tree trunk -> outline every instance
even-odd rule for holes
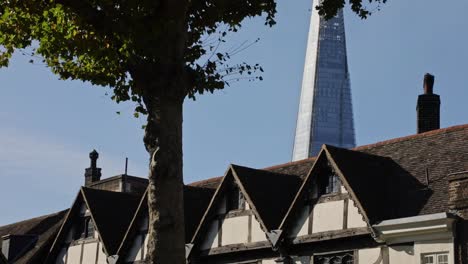
[[[142,91],[142,98],[148,112],[147,123],[144,140],[145,146],[150,156],[148,201],[149,213],[149,225],[147,255],[146,260],[148,264],[185,264],[185,237],[184,214],[182,156],[182,138],[183,102],[187,91],[185,56],[187,33],[187,24],[186,17],[189,0],[159,0],[156,17],[160,18],[158,22],[164,26],[154,33],[160,36],[157,42],[151,43],[157,55],[155,61],[145,61],[145,56],[138,58],[143,61],[135,65],[137,69],[132,75],[136,84]]]
[[[185,264],[185,240],[182,161],[182,108],[183,98],[172,97],[161,95],[153,106],[149,107],[148,122],[145,133],[145,144],[151,157],[150,161],[148,203],[149,209],[149,225],[147,262],[151,264]]]

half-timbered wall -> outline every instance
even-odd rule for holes
[[[227,212],[226,201],[224,197],[218,207],[216,216],[212,219],[204,238],[200,246],[200,250],[207,250],[214,248],[237,244],[245,244],[257,242],[266,241],[266,236],[249,205],[246,202],[245,209],[236,210]]]
[[[78,226],[78,223],[73,223],[71,228],[68,232],[65,240],[62,245],[62,247],[56,260],[56,264],[106,264],[107,257],[104,251],[102,243],[99,240],[99,235],[97,231],[94,231],[94,234],[90,237],[82,239],[74,239],[74,235]],[[84,215],[89,214],[89,212],[84,204],[80,207],[80,215]]]
[[[353,228],[362,228],[367,226],[367,225],[354,202],[344,188],[342,186],[339,192],[320,196],[306,203],[296,216],[296,218],[288,234],[290,238],[294,238],[304,236],[330,231],[343,230]]]

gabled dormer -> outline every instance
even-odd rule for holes
[[[307,192],[307,197],[304,198],[312,201],[321,198],[321,199],[342,194],[346,192],[338,175],[333,169],[329,162],[321,162],[317,165],[316,172],[317,176],[312,181],[308,189],[304,191]]]
[[[205,229],[198,239],[196,246],[198,250],[206,252],[218,252],[231,245],[236,245],[253,243],[262,241],[268,246],[267,238],[256,213],[255,206],[248,199],[248,195],[245,191],[245,188],[239,180],[233,167],[228,172],[219,188],[209,209],[210,213],[205,219]]]
[[[279,226],[302,182],[299,177],[262,170],[258,170],[235,165],[231,165],[224,176],[205,213],[190,244],[191,255],[203,256],[223,254],[238,250],[266,248],[271,249],[277,246],[280,233]]]
[[[369,197],[368,192],[372,191],[374,180],[384,176],[381,170],[375,169],[372,165],[375,159],[384,160],[386,159],[378,157],[324,145],[316,161],[304,182],[282,224],[283,229],[291,243],[311,241],[339,238],[351,234],[355,235],[372,233],[367,209],[374,213],[368,201]],[[382,196],[375,195],[375,200],[380,200]],[[356,162],[353,167],[346,163]],[[364,200],[366,207],[362,206]],[[371,175],[374,179],[370,180]],[[356,182],[360,179],[361,183]]]
[[[145,260],[147,253],[149,222],[148,211],[147,190],[141,200],[136,213],[131,223],[117,252],[121,263],[138,263]],[[193,185],[184,185],[184,199],[185,225],[186,243],[190,243],[193,234],[214,193],[214,189],[207,187]]]
[[[98,190],[83,187],[78,194],[75,201],[68,212],[51,248],[46,263],[80,264],[83,263],[109,263],[109,261],[116,259],[115,254],[137,208],[140,197],[129,194]]]

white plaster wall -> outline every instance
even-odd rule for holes
[[[68,255],[67,264],[80,264],[81,250],[81,246],[83,245],[79,244],[81,245],[77,245],[69,247],[68,251]]]
[[[345,187],[343,186],[341,186],[340,189],[341,193],[348,193]]]
[[[337,201],[322,203],[315,205],[314,209],[313,222],[312,232],[315,233],[334,230],[338,230],[343,229],[343,222],[344,202],[342,199],[341,201]]]
[[[449,264],[453,264],[454,262],[454,250],[453,239],[446,239],[442,240],[435,240],[429,241],[415,242],[414,248],[416,261],[415,263],[419,264],[421,261],[421,257],[423,254],[448,252],[449,254]]]
[[[411,264],[416,264],[416,261],[414,253],[414,246],[406,245],[408,246],[390,246],[389,249],[389,263],[393,263],[398,264],[398,263]]]
[[[102,243],[99,243],[98,258],[98,259],[97,263],[100,264],[107,264],[107,256],[104,252],[103,246]]]
[[[127,262],[132,262],[137,260],[141,260],[142,256],[141,257],[142,241],[142,237],[141,235],[137,235],[132,243],[132,244],[128,251],[127,256],[125,260]]]
[[[88,243],[84,244],[83,253],[83,258],[82,263],[95,263],[96,261],[96,253],[98,249],[98,243],[96,242],[92,243]]]
[[[222,228],[222,246],[226,245],[242,243],[246,243],[248,240],[248,224],[249,216],[241,216],[239,217],[227,218],[223,221]]]
[[[290,232],[289,233],[289,237],[296,237],[303,236],[308,234],[309,216],[309,206],[305,206],[300,212],[296,219],[295,219]]]
[[[266,241],[266,235],[262,229],[261,230],[260,224],[253,215],[252,218],[252,225],[251,242],[255,242]]]
[[[381,249],[379,248],[373,248],[369,249],[363,249],[359,250],[358,254],[359,264],[383,264],[383,262],[381,256]],[[391,264],[407,264],[405,263],[400,263],[395,262]]]
[[[204,250],[217,247],[218,245],[218,221],[216,220],[215,222],[214,220],[208,228],[208,233],[207,231],[206,236],[200,247],[203,251]]]
[[[359,212],[357,207],[356,207],[354,202],[353,200],[349,200],[348,207],[348,222],[347,224],[348,228],[353,228],[366,227],[367,225],[365,221],[363,220],[362,216]]]

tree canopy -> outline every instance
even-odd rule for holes
[[[63,79],[77,79],[90,82],[96,85],[112,87],[114,92],[113,98],[118,102],[132,100],[138,103],[137,112],[145,112],[141,99],[142,91],[134,82],[135,74],[144,75],[140,66],[145,65],[145,70],[152,76],[158,75],[157,67],[148,68],[148,65],[156,65],[166,55],[164,45],[169,45],[165,35],[167,28],[171,28],[171,21],[166,21],[158,13],[162,1],[102,0],[77,1],[69,0],[8,0],[0,4],[0,43],[2,47],[0,58],[0,66],[6,66],[15,49],[22,49],[33,45],[33,55],[39,55],[50,68]],[[276,5],[273,0],[228,1],[220,0],[208,1],[196,0],[190,1],[187,17],[187,27],[188,31],[186,48],[184,56],[189,83],[186,92],[188,96],[193,98],[195,94],[224,88],[223,75],[228,72],[250,73],[259,69],[258,65],[251,66],[247,64],[230,66],[225,64],[230,54],[214,51],[212,45],[204,45],[202,36],[209,34],[220,33],[222,37],[229,31],[237,31],[244,19],[265,14],[265,24],[273,25]],[[216,52],[213,57],[202,64],[199,59],[211,52]],[[217,32],[220,25],[226,25],[224,32]]]
[[[126,0],[84,0],[80,1],[66,0],[5,0],[0,5],[0,66],[6,66],[15,49],[22,49],[34,44],[33,55],[39,55],[50,68],[63,79],[78,79],[97,85],[113,87],[114,94],[112,98],[118,102],[132,100],[139,103],[135,111],[145,113],[144,106],[141,102],[141,90],[134,83],[134,75],[140,65],[157,64],[161,57],[170,55],[161,52],[161,45],[167,45],[164,39],[165,28],[171,28],[171,22],[158,15],[158,10],[165,1],[151,0],[138,1]],[[274,0],[246,0],[240,1],[218,0],[194,0],[189,2],[187,17],[187,27],[188,33],[185,54],[185,60],[189,76],[186,94],[192,98],[198,93],[224,88],[226,81],[223,76],[234,71],[242,74],[261,69],[258,65],[226,65],[230,53],[216,51],[213,58],[200,64],[199,59],[213,51],[213,46],[203,44],[203,35],[216,33],[221,24],[227,25],[225,32],[219,32],[223,36],[229,31],[237,31],[242,21],[246,18],[264,15],[266,24],[271,26],[275,24],[276,4]],[[340,8],[345,6],[346,0],[325,0],[317,6],[321,15],[329,18],[334,16]],[[349,0],[350,8],[363,19],[372,13],[364,3],[384,3],[388,0]],[[152,71],[151,76],[157,74],[154,68],[146,70]]]

